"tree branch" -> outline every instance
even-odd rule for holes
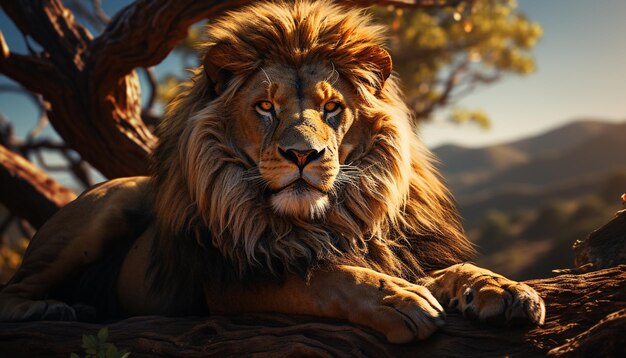
[[[127,74],[137,67],[150,67],[160,63],[187,34],[188,27],[194,23],[224,11],[236,8],[249,2],[241,0],[220,1],[161,0],[159,1],[138,1],[122,10],[112,18],[106,30],[92,43],[90,51],[94,65],[94,76],[104,79],[114,79]],[[110,80],[104,84],[104,88],[115,84]],[[110,61],[113,57],[117,61]]]
[[[0,201],[15,215],[25,219],[34,227],[38,228],[53,214],[64,205],[73,200],[76,196],[72,191],[58,183],[44,172],[19,155],[0,145],[0,183]]]
[[[29,90],[41,94],[48,94],[58,88],[55,84],[62,80],[54,66],[49,61],[31,56],[27,56],[16,54],[11,52],[7,44],[1,31],[0,32],[0,72],[19,83]]]
[[[75,12],[90,24],[98,31],[102,31],[104,28],[106,23],[101,21],[101,20],[96,14],[91,12],[80,0],[71,0],[72,7],[73,7]]]
[[[48,115],[51,123],[67,144],[78,152],[81,156],[108,177],[114,177],[143,174],[147,173],[147,156],[156,140],[141,120],[141,110],[138,79],[134,71],[124,76],[104,79],[92,76],[93,67],[85,53],[91,42],[91,36],[74,18],[70,11],[58,0],[43,1],[31,0],[22,0],[19,5],[9,0],[0,0],[1,5],[22,31],[40,43],[49,54],[49,58],[56,71],[65,75],[44,86],[47,90],[43,95],[52,105]],[[14,77],[17,81],[25,85],[42,79],[32,76]],[[103,85],[108,82],[113,83],[108,89],[104,89]]]
[[[443,89],[442,94],[438,95],[436,99],[432,100],[423,108],[418,111],[416,109],[416,119],[422,119],[427,118],[438,108],[444,106],[449,103],[452,93],[456,86],[459,80],[461,74],[466,70],[469,65],[469,62],[465,61],[454,67],[443,84]]]
[[[94,9],[95,14],[98,18],[103,24],[108,24],[110,21],[110,17],[106,14],[102,8],[100,0],[92,0],[92,5]]]
[[[26,0],[18,2],[11,0],[0,0],[2,7],[24,34],[30,36],[45,49],[47,53],[55,55],[50,57],[50,61],[55,64],[58,69],[71,78],[79,75],[85,65],[87,45],[93,37],[83,26],[76,22],[72,13],[58,0],[41,1],[35,0]]]
[[[384,338],[370,330],[339,321],[310,317],[299,317],[276,314],[249,314],[237,316],[183,317],[174,318],[158,317],[137,317],[105,324],[109,329],[111,342],[137,356],[191,356],[213,357],[236,356],[299,356],[332,357],[355,356],[390,357],[460,357],[477,356],[484,357],[560,355],[566,353],[577,356],[623,356],[626,348],[623,344],[623,333],[626,328],[626,305],[623,298],[626,287],[626,265],[583,275],[564,275],[553,278],[528,281],[547,302],[547,322],[541,327],[495,327],[465,319],[459,313],[449,313],[445,326],[427,340],[405,345],[392,345],[384,342]],[[70,352],[80,352],[82,334],[94,334],[104,325],[73,322],[27,322],[23,323],[0,323],[0,350],[9,356],[40,356],[45,355],[68,356]]]

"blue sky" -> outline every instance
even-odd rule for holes
[[[452,142],[470,146],[491,144],[542,132],[572,120],[591,118],[619,121],[626,119],[626,28],[626,0],[520,0],[518,6],[531,19],[540,23],[544,29],[544,36],[534,50],[537,66],[537,72],[527,77],[510,76],[497,84],[479,89],[458,103],[463,106],[484,109],[492,117],[493,127],[488,131],[483,131],[470,124],[461,126],[448,124],[437,120],[422,127],[422,139],[431,146]],[[21,137],[33,125],[38,115],[28,98],[16,94],[0,93],[0,112],[12,119]],[[0,27],[12,50],[21,53],[25,52],[24,41],[4,13],[0,13]],[[170,56],[157,69],[157,73],[161,74],[181,67],[181,61]],[[122,0],[104,0],[105,11],[112,15],[129,1]],[[0,75],[0,85],[10,82]]]
[[[486,132],[471,125],[457,126],[437,122],[423,127],[422,137],[428,144],[433,145],[449,142],[473,146],[489,144],[538,133],[576,119],[596,118],[614,121],[626,120],[626,23],[626,0],[520,0],[517,5],[531,20],[541,23],[545,33],[533,52],[536,58],[537,72],[527,77],[511,76],[492,86],[479,89],[461,101],[460,105],[482,108],[492,117],[493,128]]]

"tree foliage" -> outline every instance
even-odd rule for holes
[[[471,3],[462,3],[456,7],[428,9],[377,9],[376,14],[383,21],[391,24],[390,46],[393,56],[395,68],[404,83],[407,99],[418,120],[430,120],[437,110],[448,108],[448,118],[457,123],[472,121],[486,128],[490,123],[488,116],[481,110],[460,108],[454,105],[459,99],[481,85],[493,84],[509,74],[527,75],[534,71],[535,65],[532,50],[544,31],[539,24],[530,20],[518,10],[515,0],[478,0]]]

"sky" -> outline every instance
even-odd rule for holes
[[[601,119],[611,121],[626,121],[626,0],[518,0],[518,8],[532,20],[542,25],[545,34],[534,49],[537,71],[527,77],[511,76],[494,85],[479,89],[458,103],[464,106],[484,109],[492,118],[492,129],[486,132],[471,124],[460,126],[438,122],[422,127],[422,139],[432,147],[446,142],[470,146],[481,146],[506,141],[539,133],[577,119]]]
[[[485,131],[472,124],[454,125],[437,120],[423,126],[421,133],[422,139],[431,147],[451,143],[474,147],[487,145],[533,135],[578,119],[599,119],[611,121],[626,121],[626,0],[519,0],[518,6],[530,19],[541,24],[545,33],[534,49],[537,71],[527,77],[509,76],[497,84],[480,88],[460,101],[459,105],[471,108],[479,108],[487,112],[492,120],[492,129]],[[37,111],[28,98],[19,94],[0,92],[0,112],[9,118],[16,126],[18,134],[23,137],[36,121]],[[12,51],[25,54],[24,40],[4,13],[0,13],[0,27]],[[181,61],[171,55],[157,67],[157,75],[173,71],[182,66]],[[111,15],[129,2],[124,0],[104,0],[103,4],[106,11]],[[0,74],[0,88],[11,82]],[[45,133],[49,135],[53,132],[49,129]]]

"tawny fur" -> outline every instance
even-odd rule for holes
[[[263,272],[278,278],[289,272],[302,272],[327,264],[346,264],[370,268],[387,274],[412,280],[430,270],[469,260],[474,252],[462,231],[457,212],[433,165],[433,158],[412,129],[410,112],[404,103],[394,74],[385,81],[375,63],[378,49],[385,46],[384,32],[364,11],[344,8],[327,1],[297,2],[292,6],[277,6],[271,3],[258,4],[227,15],[209,25],[202,51],[231,75],[226,83],[212,83],[203,70],[197,70],[180,95],[168,106],[166,115],[158,131],[160,143],[154,153],[155,212],[160,232],[156,259],[162,267],[164,287],[178,287],[187,273],[177,268],[189,265],[184,253],[213,246],[224,258],[224,266],[219,270],[232,270],[237,277]],[[351,168],[358,168],[359,176],[339,187],[322,219],[309,220],[279,215],[270,209],[261,184],[245,180],[246,173],[255,166],[225,133],[225,124],[231,120],[232,106],[237,106],[237,94],[242,85],[269,62],[295,68],[312,63],[331,63],[337,74],[350,83],[358,95],[358,120],[370,122],[376,130],[371,136],[361,138],[361,144],[351,156]]]

